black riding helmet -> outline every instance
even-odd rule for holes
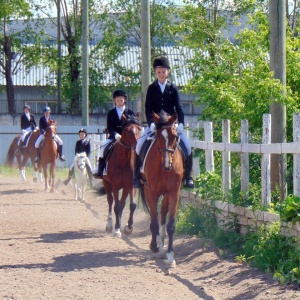
[[[160,67],[170,69],[170,64],[168,58],[164,56],[160,56],[156,58],[155,58],[153,63],[153,67],[154,69],[158,67]]]
[[[30,110],[31,109],[29,105],[25,104],[27,105],[24,105],[23,109],[27,108],[28,109]]]
[[[127,95],[125,91],[121,89],[118,89],[114,91],[113,94],[113,99],[114,99],[119,96],[121,96],[125,97],[125,100],[127,100]]]
[[[79,135],[82,131],[83,132],[87,135],[87,133],[86,129],[82,128],[81,128],[78,133]]]

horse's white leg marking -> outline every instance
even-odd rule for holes
[[[165,149],[168,149],[168,133],[166,129],[164,129],[161,133],[164,138],[165,138],[165,142],[166,144]],[[165,151],[165,168],[169,168],[169,156],[167,151]]]
[[[25,170],[25,169],[21,170],[19,172],[21,176],[22,181],[26,181]]]
[[[162,242],[162,249],[164,246],[164,242],[166,235],[166,226],[164,225],[163,224],[160,228],[160,235]]]

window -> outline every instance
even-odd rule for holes
[[[192,109],[191,111],[192,105],[192,103],[190,102],[182,102],[183,109],[185,114],[192,114]]]
[[[32,113],[36,113],[38,114],[43,112],[44,107],[49,106],[51,110],[52,113],[57,113],[57,102],[51,101],[24,101],[24,104],[26,104],[30,106],[31,107],[31,111]]]

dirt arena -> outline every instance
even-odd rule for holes
[[[0,299],[102,299],[106,300],[137,299],[216,299],[220,300],[231,299],[300,299],[300,291],[293,287],[281,287],[266,274],[237,263],[232,259],[223,259],[208,242],[194,237],[175,237],[175,257],[178,267],[168,271],[165,267],[163,261],[154,257],[149,250],[150,235],[149,226],[149,217],[139,208],[135,215],[135,227],[131,237],[124,236],[120,239],[105,233],[107,210],[106,198],[98,195],[93,189],[88,191],[84,202],[74,200],[72,186],[59,185],[54,193],[45,193],[42,185],[29,182],[23,183],[17,178],[6,179],[0,176],[0,252]],[[125,209],[122,227],[126,224],[128,209]]]

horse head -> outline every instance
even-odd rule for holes
[[[85,152],[77,154],[76,155],[75,159],[76,163],[76,164],[79,170],[84,170],[86,167],[86,159],[87,157]]]
[[[175,123],[178,117],[177,113],[175,113],[171,116],[162,110],[159,114],[153,113],[154,122],[155,122],[157,130],[156,133],[156,137],[158,148],[162,161],[162,167],[166,170],[171,170],[172,168],[174,154],[177,147],[177,136]]]
[[[122,117],[122,122],[123,120],[122,127],[122,136],[120,142],[126,146],[132,149],[135,149],[138,140],[140,136],[141,129],[138,117],[132,116],[128,118],[126,118],[123,114]]]
[[[54,138],[56,134],[56,123],[54,122],[50,122],[47,124],[49,124],[45,131],[45,137],[50,137],[50,138],[54,139]]]

